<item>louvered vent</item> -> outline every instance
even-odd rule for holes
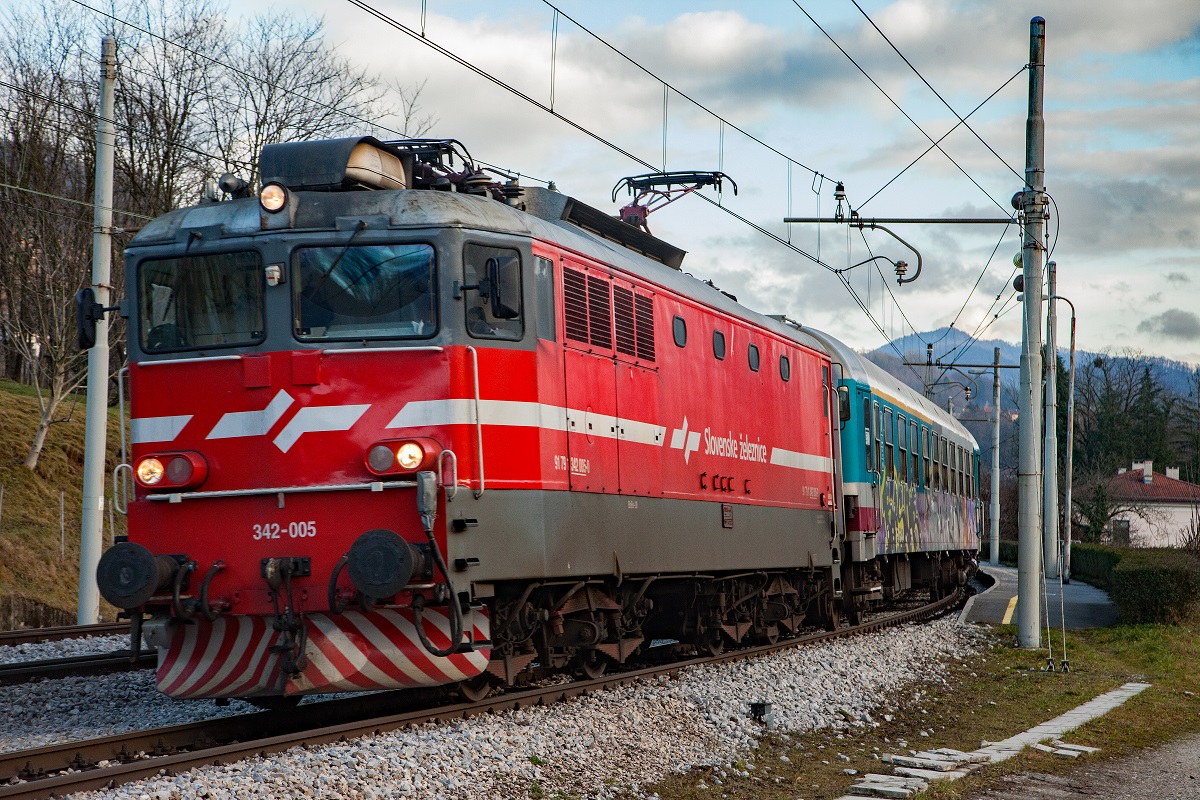
[[[608,281],[592,276],[587,276],[587,301],[590,337],[591,344],[597,347],[606,348],[612,348],[610,293],[610,285]]]
[[[636,356],[634,293],[628,289],[618,286],[613,286],[613,293],[614,315],[617,352],[625,355]]]
[[[589,339],[588,332],[586,279],[583,273],[570,269],[563,268],[565,320],[566,339],[587,343]]]
[[[635,296],[636,344],[636,354],[637,358],[648,361],[655,361],[655,350],[653,304],[652,298],[640,294]]]

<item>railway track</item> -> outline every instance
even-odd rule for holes
[[[129,634],[129,622],[117,622],[86,625],[51,627],[0,631],[0,646],[5,646],[80,638],[91,636]]]
[[[256,755],[280,752],[299,745],[317,745],[434,721],[442,721],[537,705],[547,705],[642,679],[673,674],[689,666],[745,660],[787,648],[865,633],[935,616],[961,603],[965,596],[957,594],[920,607],[880,617],[857,626],[802,636],[774,644],[755,646],[714,656],[697,657],[564,684],[511,691],[475,702],[439,704],[436,692],[384,692],[310,704],[280,712],[262,712],[0,754],[0,783],[0,800],[46,798],[80,791],[102,789],[161,774],[176,774],[199,766],[231,763]]]
[[[128,649],[109,652],[52,659],[34,660],[0,665],[0,686],[19,684],[38,679],[58,679],[76,676],[95,676],[155,667],[158,658],[154,650],[143,650],[133,655]]]

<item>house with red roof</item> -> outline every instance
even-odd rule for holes
[[[1167,547],[1182,546],[1191,532],[1200,530],[1200,485],[1179,479],[1179,468],[1167,468],[1166,474],[1154,473],[1152,460],[1134,461],[1130,470],[1121,470],[1106,485],[1111,503],[1120,509],[1109,524],[1113,544],[1126,544],[1137,547]]]

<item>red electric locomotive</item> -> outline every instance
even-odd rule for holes
[[[454,142],[355,139],[270,145],[263,150],[261,194],[172,211],[145,226],[126,251],[133,458],[128,540],[106,551],[97,573],[104,598],[132,614],[136,629],[159,651],[158,688],[171,696],[268,698],[321,692],[454,684],[467,696],[524,679],[537,666],[596,674],[658,636],[715,651],[732,642],[775,639],[805,624],[836,622],[844,538],[838,459],[840,419],[829,354],[807,332],[755,313],[678,269],[684,253],[634,227],[552,190],[497,183],[470,164],[453,169]]]

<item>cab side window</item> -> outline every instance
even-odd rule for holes
[[[464,248],[463,286],[478,286],[482,288],[463,291],[468,335],[473,337],[508,340],[520,340],[524,333],[523,292],[520,256],[517,250],[468,243]],[[504,276],[516,274],[516,283],[507,282],[503,289],[510,293],[501,297],[502,287],[492,283],[505,283]],[[498,307],[498,299],[514,303],[506,309]]]

